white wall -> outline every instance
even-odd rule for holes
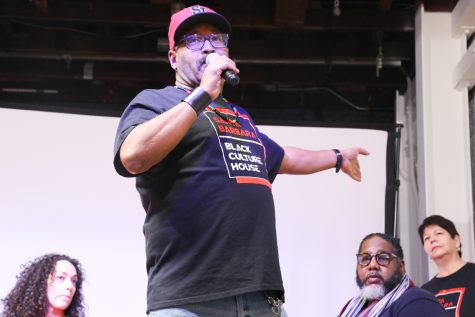
[[[15,284],[15,277],[20,271],[20,265],[47,252],[65,253],[80,260],[86,272],[84,292],[88,310],[87,316],[145,316],[146,294],[146,276],[142,223],[145,215],[136,192],[133,179],[126,179],[116,175],[112,165],[112,147],[118,118],[97,117],[6,109],[0,109],[0,131],[2,148],[0,162],[0,247],[3,255],[0,264],[0,298],[4,297]],[[273,186],[277,209],[277,226],[282,269],[287,299],[286,308],[291,316],[320,316],[323,308],[327,316],[335,316],[342,306],[356,291],[354,279],[356,250],[361,238],[369,232],[384,231],[384,203],[386,146],[387,132],[373,130],[308,128],[260,127],[282,145],[293,145],[317,148],[342,148],[352,145],[359,145],[367,148],[372,154],[360,160],[364,180],[360,184],[333,170],[309,176],[279,176]]]
[[[466,89],[458,90],[454,88],[454,69],[465,52],[465,37],[452,37],[452,13],[441,13],[425,12],[421,5],[416,17],[416,69],[417,113],[417,134],[418,156],[417,167],[419,199],[420,222],[426,215],[439,214],[453,220],[462,238],[464,258],[471,261],[475,259],[475,249],[473,225],[473,211],[471,177],[469,125],[468,110],[468,95]],[[436,271],[435,266],[431,264],[427,278],[434,275]]]

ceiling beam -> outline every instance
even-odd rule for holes
[[[34,0],[34,3],[38,11],[42,12],[43,13],[47,13],[48,11],[48,4],[47,0]]]
[[[379,0],[378,5],[379,10],[382,11],[386,11],[384,12],[390,11],[392,4],[393,1],[391,0]]]
[[[451,12],[459,0],[417,0],[415,5],[420,6],[418,5],[423,4],[424,6],[424,10],[427,12]]]
[[[303,26],[305,22],[305,18],[307,10],[308,4],[308,0],[277,0],[275,6],[275,10],[274,21],[277,26],[294,28]]]
[[[414,31],[414,14],[411,10],[383,12],[376,10],[351,10],[352,14],[343,14],[336,18],[330,10],[308,8],[306,15],[302,15],[302,8],[291,10],[289,18],[285,18],[284,8],[279,8],[273,15],[271,10],[261,10],[250,15],[248,11],[235,10],[230,12],[223,11],[224,15],[230,20],[234,29],[281,29],[286,27],[275,23],[276,15],[281,23],[290,23],[302,30],[388,30],[410,32]],[[14,20],[52,22],[61,22],[66,24],[115,24],[142,25],[157,28],[167,28],[170,17],[170,5],[156,5],[106,2],[87,2],[63,1],[56,6],[50,6],[47,15],[24,3],[16,0],[1,0],[0,5],[0,18]],[[284,6],[286,0],[279,0],[278,5]],[[301,17],[305,16],[304,24],[299,25]],[[293,0],[299,3],[304,0]]]
[[[8,19],[18,19],[34,21],[56,22],[94,24],[92,23],[129,24],[159,26],[168,25],[170,17],[170,5],[158,5],[106,2],[100,2],[94,1],[90,2],[64,1],[59,2],[54,6],[50,6],[47,14],[40,12],[31,6],[27,5],[26,1],[8,0],[2,0],[0,3],[0,17]]]
[[[351,10],[351,14],[343,14],[340,16],[335,16],[329,12],[322,10],[309,10],[307,14],[307,18],[304,29],[321,30],[372,30],[391,31],[414,32],[414,14],[410,10],[404,11],[397,11],[383,12],[376,10],[358,10]]]
[[[70,62],[75,61],[110,62],[135,63],[162,64],[169,65],[168,57],[152,55],[112,54],[83,53],[85,52],[37,51],[33,52],[29,51],[19,51],[11,52],[0,52],[0,59],[21,60],[46,60]],[[317,57],[287,58],[265,57],[244,57],[234,58],[238,65],[264,65],[283,66],[287,65],[296,66],[376,66],[375,59],[371,57],[367,58],[343,57],[331,56],[333,57]],[[401,67],[403,61],[386,57],[382,62],[382,66],[395,67]]]
[[[8,82],[14,79],[27,81],[34,80],[62,79],[67,80],[86,80],[84,75],[86,63],[94,63],[92,76],[86,77],[95,80],[105,81],[145,83],[170,83],[173,79],[173,73],[169,65],[164,62],[151,63],[147,62],[141,62],[127,63],[121,60],[113,62],[79,60],[75,59],[65,59],[59,56],[56,60],[47,59],[43,60],[37,59],[10,59],[2,65],[0,72],[0,82]],[[241,73],[241,84],[263,84],[276,83],[290,85],[306,85],[311,86],[317,84],[333,83],[337,84],[350,83],[359,83],[370,86],[400,86],[405,84],[405,76],[400,66],[396,65],[384,65],[380,72],[380,77],[376,77],[376,68],[370,61],[366,64],[355,65],[351,63],[331,64],[316,64],[296,63],[280,64],[278,68],[273,64],[256,64],[249,61],[238,62]]]

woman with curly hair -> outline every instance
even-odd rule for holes
[[[15,286],[3,301],[4,305],[3,317],[83,317],[84,313],[83,298],[81,289],[84,276],[79,261],[68,256],[57,254],[47,254],[33,260],[22,266],[23,270],[17,277],[17,281]]]

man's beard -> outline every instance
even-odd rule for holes
[[[372,284],[367,286],[363,286],[360,291],[360,297],[361,297],[367,300],[373,300],[377,299],[378,300],[382,298],[387,292],[386,288],[382,285],[378,284]]]
[[[356,281],[361,290],[360,292],[360,296],[368,300],[380,299],[386,295],[386,294],[392,290],[401,282],[402,278],[402,273],[400,269],[397,269],[391,277],[382,284],[376,284],[364,285],[364,283],[359,277],[357,272],[356,277]]]

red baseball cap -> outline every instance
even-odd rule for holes
[[[169,27],[168,37],[170,50],[173,50],[175,46],[175,42],[183,31],[194,24],[203,23],[210,24],[218,28],[221,32],[229,34],[231,30],[231,26],[228,20],[223,16],[207,7],[199,5],[193,5],[182,10],[172,15]]]

